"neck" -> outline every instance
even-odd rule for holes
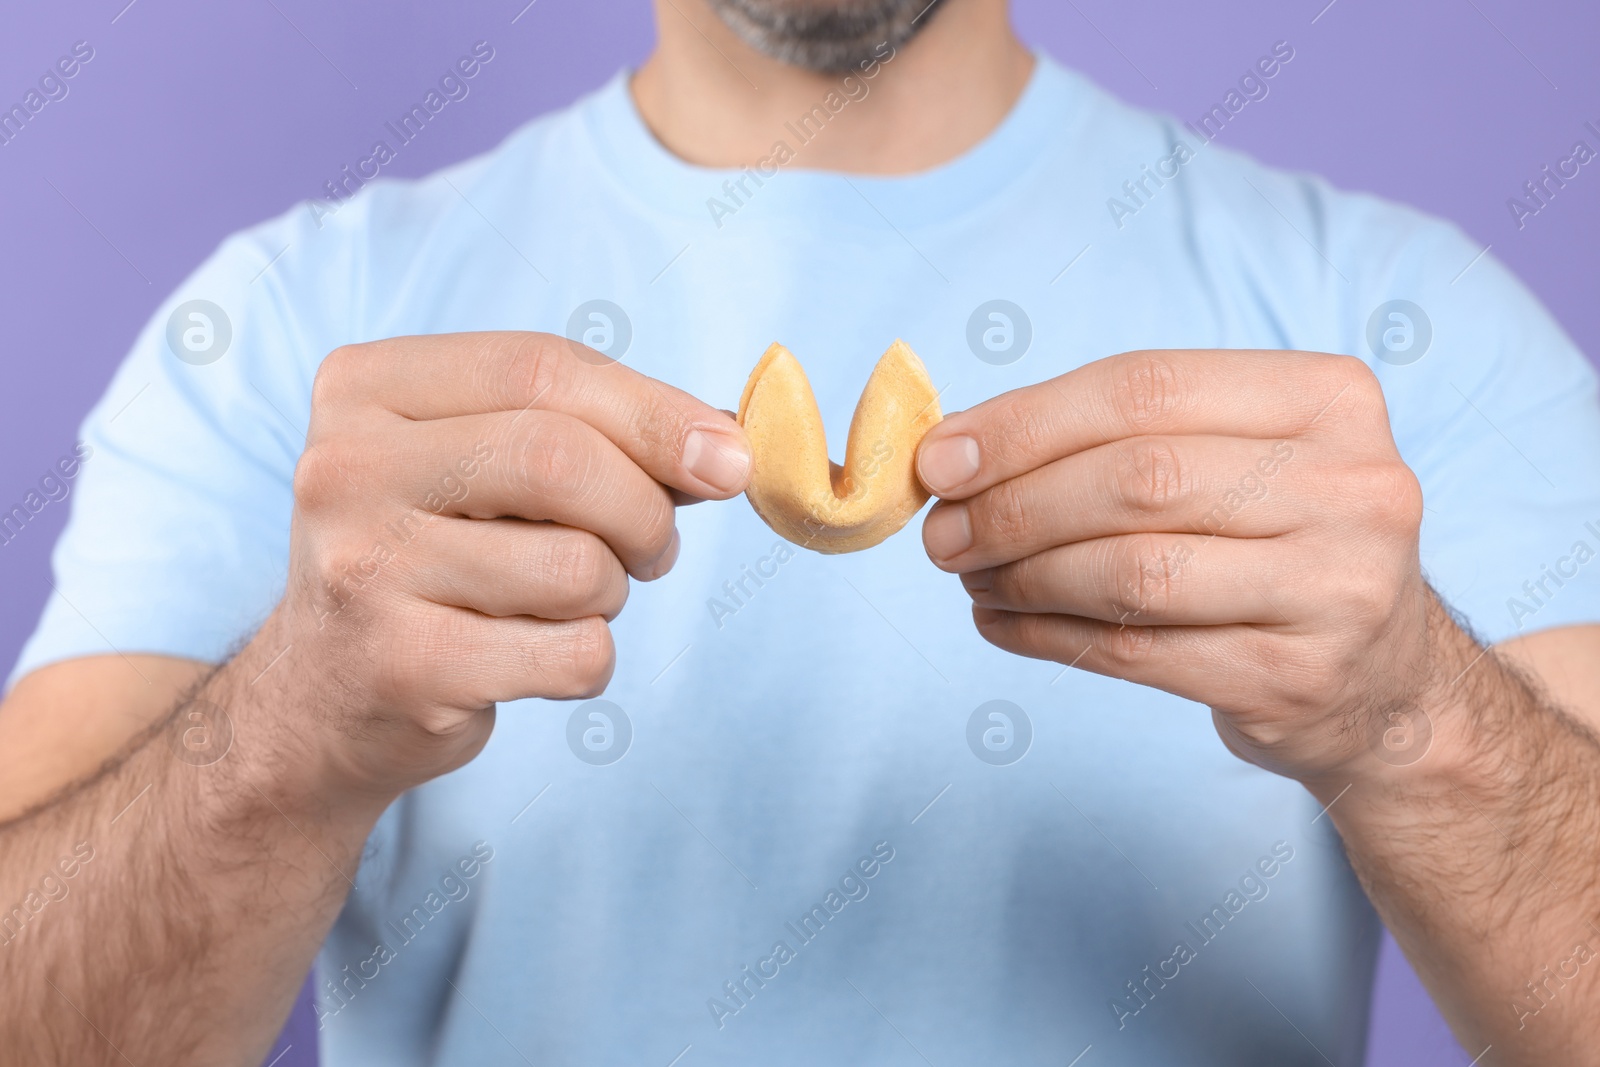
[[[818,74],[779,62],[743,43],[702,0],[656,0],[658,46],[632,79],[632,93],[643,119],[664,146],[685,161],[704,166],[740,168],[771,157],[776,142],[785,141],[802,167],[881,176],[922,171],[957,157],[992,131],[1012,108],[1031,75],[1034,59],[1010,28],[1006,0],[947,0],[913,39],[866,70],[847,75]]]

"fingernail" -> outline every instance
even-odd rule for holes
[[[1005,621],[1011,613],[1003,610],[973,606],[972,613],[975,625],[981,630],[985,627],[992,627]]]
[[[923,530],[925,547],[934,562],[944,563],[970,548],[973,542],[973,534],[967,507],[963,504],[941,505],[932,510],[925,521]]]
[[[970,436],[958,435],[937,440],[920,450],[918,460],[918,470],[924,484],[938,496],[955,490],[976,476],[980,468],[980,453],[977,441]]]
[[[681,550],[681,539],[679,531],[674,527],[673,535],[668,547],[656,561],[651,565],[648,580],[655,580],[665,575],[675,564]]]
[[[683,450],[683,463],[690,473],[703,482],[723,492],[729,493],[736,492],[744,486],[751,464],[749,453],[739,444],[723,435],[713,435],[698,429],[692,429],[686,439]]]
[[[994,572],[993,567],[966,573],[961,575],[961,580],[965,589],[970,593],[981,594],[989,592],[993,586]]]

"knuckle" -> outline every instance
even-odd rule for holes
[[[1347,577],[1345,587],[1346,614],[1359,629],[1365,630],[1380,626],[1393,614],[1398,593],[1397,587],[1387,574],[1375,567]]]
[[[1135,668],[1152,658],[1155,646],[1155,629],[1148,627],[1133,625],[1124,625],[1107,632],[1101,644],[1102,653],[1115,666],[1125,669]]]
[[[1050,636],[1044,616],[1029,613],[1010,613],[1007,618],[1011,644],[1016,651],[1022,654],[1036,657],[1044,654],[1051,644]]]
[[[349,399],[351,389],[364,377],[360,370],[369,358],[366,344],[348,344],[336,348],[323,359],[314,377],[312,388],[312,411],[317,412],[339,406]]]
[[[975,530],[981,540],[988,540],[997,545],[1010,545],[1029,542],[1034,510],[1016,479],[996,484],[984,493],[980,504],[972,508]]]
[[[1130,538],[1113,561],[1111,571],[1113,577],[1112,604],[1122,619],[1165,615],[1175,599],[1183,561],[1181,554],[1174,547],[1158,543],[1153,537]]]
[[[602,618],[591,616],[565,623],[566,631],[560,643],[559,663],[557,673],[565,682],[566,695],[583,696],[603,690],[613,671],[615,660],[614,645],[609,627]]]
[[[1403,463],[1396,461],[1383,466],[1382,484],[1377,488],[1391,527],[1407,533],[1420,529],[1423,514],[1423,493],[1420,481],[1412,470]]]
[[[691,421],[652,389],[653,398],[642,404],[635,410],[635,428],[641,439],[669,452],[674,456],[681,456],[691,429]]]
[[[1350,472],[1351,494],[1359,511],[1373,525],[1387,532],[1407,532],[1416,530],[1421,524],[1423,500],[1421,485],[1415,474],[1402,461],[1396,460],[1362,465]]]
[[[1381,385],[1371,367],[1360,358],[1347,355],[1328,355],[1324,373],[1327,377],[1326,402],[1319,405],[1319,418],[1328,412],[1328,408],[1342,398],[1351,402],[1359,415],[1367,416],[1384,411],[1384,400]]]
[[[1184,472],[1176,446],[1168,440],[1149,439],[1132,444],[1131,462],[1118,467],[1121,474],[1119,490],[1124,501],[1131,507],[1148,514],[1165,512],[1182,497]]]
[[[618,580],[620,567],[608,548],[596,537],[586,534],[574,534],[560,539],[548,553],[545,572],[538,579],[548,590],[553,607],[565,612],[595,611],[613,615],[620,610],[627,597],[627,582]]]
[[[417,710],[413,715],[412,721],[424,734],[436,741],[448,740],[459,736],[471,728],[475,719],[469,714],[465,714],[459,708],[443,704],[430,703]]]
[[[313,447],[307,447],[297,461],[292,480],[292,492],[297,507],[303,511],[316,511],[327,507],[339,498],[345,486],[335,454],[342,452],[342,446],[333,441],[324,441]]]
[[[319,548],[316,572],[319,578],[330,584],[346,579],[358,582],[370,579],[376,575],[378,566],[371,553],[371,542],[362,540],[361,536],[353,531],[333,532]]]
[[[650,533],[645,552],[651,564],[661,559],[669,550],[676,529],[673,521],[671,512],[667,509],[659,521],[650,524]]]
[[[1369,365],[1362,359],[1351,355],[1335,354],[1327,357],[1330,377],[1333,383],[1340,387],[1349,387],[1353,389],[1379,391],[1380,387],[1376,376]]]
[[[595,540],[584,536],[576,536],[563,539],[556,551],[553,567],[553,584],[581,597],[586,597],[602,585],[605,574],[602,565],[601,550]]]
[[[518,472],[524,487],[541,495],[553,493],[571,495],[584,485],[593,459],[575,431],[576,427],[569,419],[541,418],[530,421],[530,429],[519,450]]]
[[[1183,397],[1181,377],[1173,362],[1158,353],[1140,352],[1127,356],[1113,382],[1112,395],[1124,417],[1136,430],[1152,430],[1168,424],[1179,411]]]
[[[642,540],[642,553],[652,562],[658,559],[670,548],[676,529],[676,510],[665,489],[656,488],[649,491],[645,500],[636,501],[635,506],[640,515],[639,529]]]
[[[1007,398],[989,420],[993,442],[984,452],[995,451],[1000,455],[1013,456],[1020,461],[1039,460],[1051,454],[1056,436],[1055,419],[1047,405],[1031,402],[1029,397],[1020,395]]]
[[[492,383],[495,388],[503,390],[507,406],[519,409],[537,405],[540,399],[557,389],[570,365],[569,342],[553,335],[540,333],[515,334],[510,342],[512,346],[511,359],[496,360],[491,352],[485,354],[485,363],[500,370],[501,381]]]
[[[309,560],[301,564],[289,588],[297,604],[311,613],[307,621],[319,632],[332,628],[347,637],[354,635],[363,640],[376,629],[381,630],[382,619],[387,612],[390,595],[380,580],[383,576],[382,565],[368,548],[364,550],[353,537],[335,537],[317,545]]]
[[[600,610],[602,617],[608,621],[614,619],[625,607],[630,594],[631,586],[624,574],[619,574],[607,593],[603,595],[598,606]]]

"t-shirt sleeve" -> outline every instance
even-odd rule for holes
[[[1483,641],[1495,643],[1543,629],[1600,622],[1600,407],[1596,370],[1543,306],[1486,247],[1447,223],[1377,197],[1339,191],[1320,178],[1275,171],[1223,150],[1206,148],[1216,156],[1184,177],[1195,197],[1192,246],[1220,288],[1231,278],[1245,283],[1218,298],[1234,344],[1353,354],[1370,365],[1382,386],[1396,445],[1424,489],[1421,564],[1432,586]],[[1266,336],[1245,324],[1257,320],[1275,324]],[[1254,317],[1237,313],[1246,302],[1254,302]]]
[[[227,241],[157,310],[81,428],[78,452],[85,457],[71,486],[69,521],[52,555],[53,589],[36,630],[25,646],[6,684],[49,662],[97,654],[156,653],[218,663],[259,626],[281,596],[285,578],[294,469],[309,420],[310,379],[338,327],[317,314],[318,301],[290,301],[288,291],[307,291],[309,269],[338,272],[343,254],[328,254],[341,237],[310,226],[304,208]]]
[[[1422,564],[1429,579],[1444,600],[1490,644],[1551,627],[1600,622],[1600,395],[1594,368],[1535,298],[1493,256],[1446,224],[1423,220],[1401,242],[1397,253],[1353,308],[1354,348],[1370,362],[1384,387],[1397,444],[1423,486]]]

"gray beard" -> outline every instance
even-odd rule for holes
[[[896,50],[924,27],[942,4],[942,0],[709,0],[710,6],[729,27],[753,48],[791,65],[821,73],[840,74],[852,71],[880,56],[874,51],[886,43]]]

